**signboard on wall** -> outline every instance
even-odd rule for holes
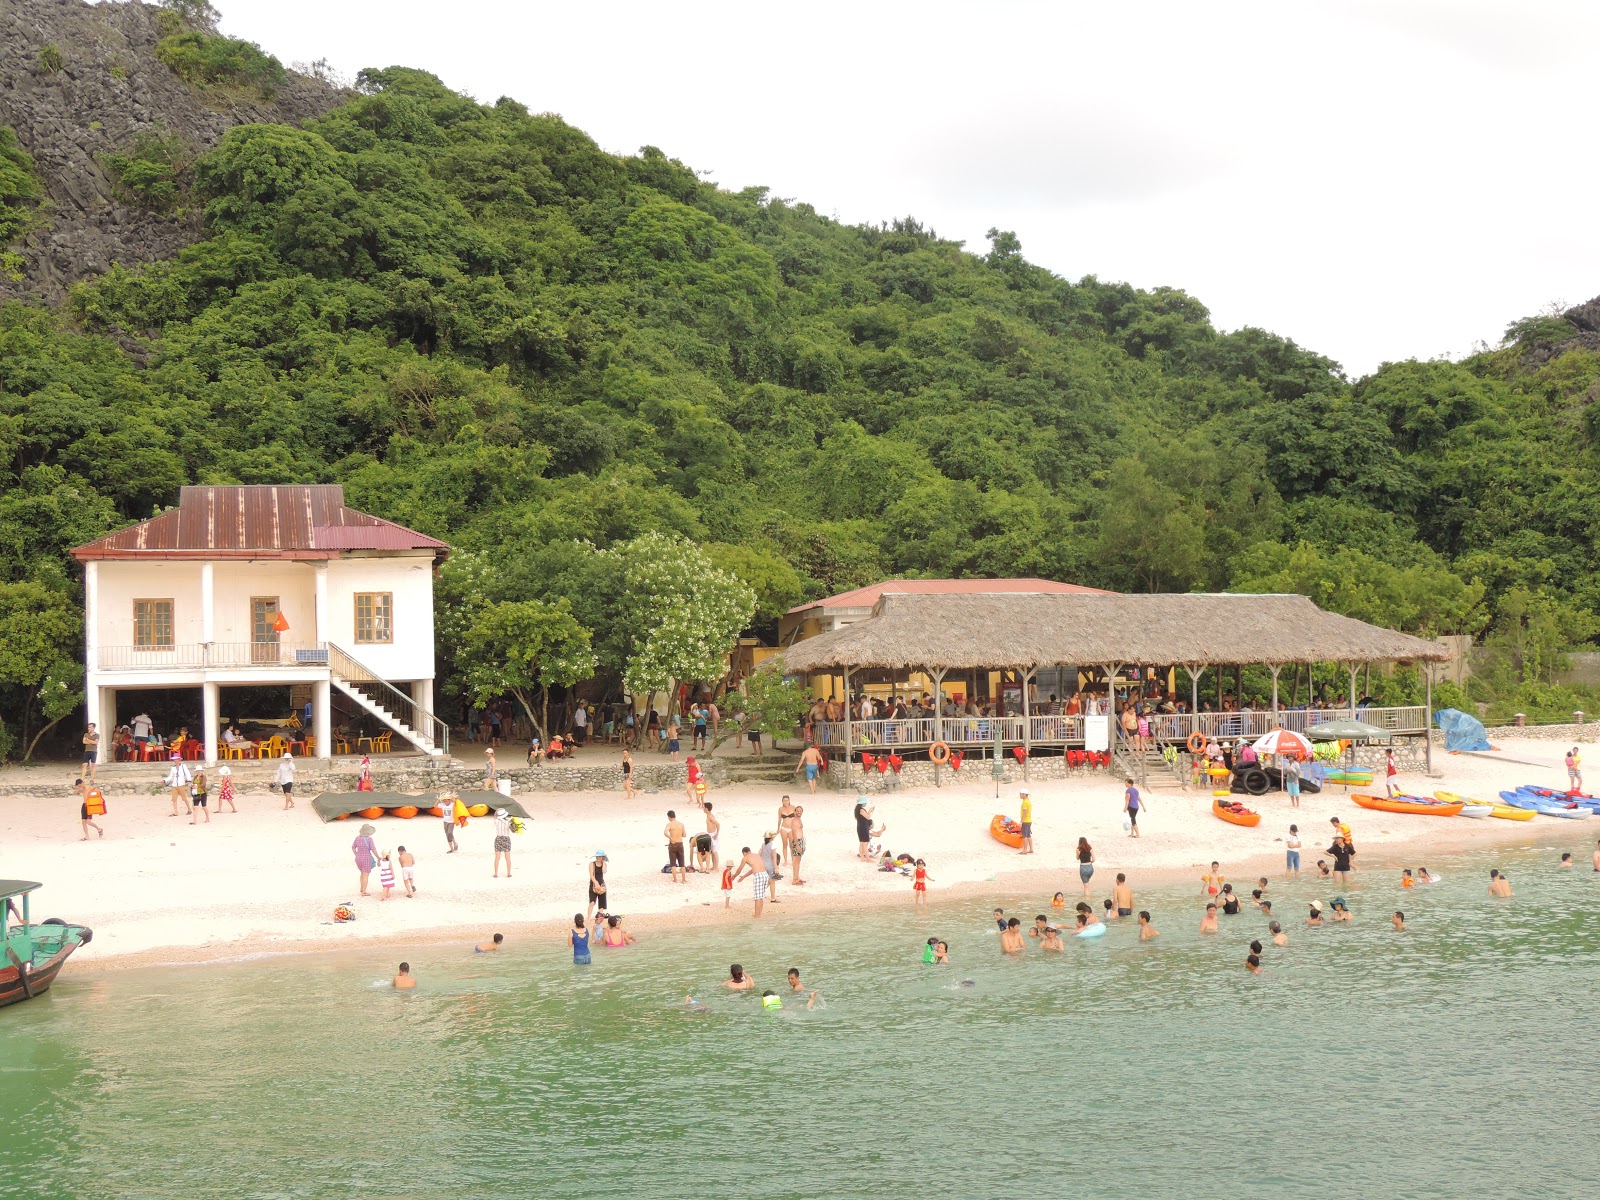
[[[1106,715],[1088,715],[1083,718],[1084,725],[1085,749],[1089,751],[1108,751],[1110,747],[1110,717]]]

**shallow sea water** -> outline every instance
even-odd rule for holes
[[[994,902],[1030,922],[1041,900],[1006,895],[937,903],[924,915],[903,911],[788,918],[663,935],[575,968],[564,944],[515,944],[498,956],[433,945],[410,955],[422,985],[410,995],[386,989],[395,954],[279,958],[217,966],[67,973],[46,999],[0,1011],[0,1197],[698,1197],[753,1193],[768,1197],[1437,1197],[1594,1195],[1600,1186],[1594,1001],[1600,996],[1600,881],[1588,866],[1592,838],[1553,829],[1549,847],[1434,860],[1440,884],[1401,894],[1393,871],[1359,872],[1348,892],[1354,925],[1305,930],[1305,901],[1338,893],[1309,879],[1270,887],[1291,939],[1255,978],[1242,968],[1248,940],[1265,936],[1265,921],[1248,910],[1202,940],[1198,887],[1139,894],[1164,936],[1142,945],[1131,922],[1061,955],[1002,961],[988,911]],[[791,964],[824,993],[824,1008],[770,1011],[718,987],[733,960],[775,988]],[[930,933],[948,938],[956,965],[934,970],[917,961]],[[1505,867],[1518,892],[1510,903],[1486,897],[1488,866]],[[1403,906],[1413,931],[1395,935],[1387,918]],[[684,1013],[685,993],[706,999],[710,1012]],[[1555,870],[1558,849],[1573,850],[1578,869]]]

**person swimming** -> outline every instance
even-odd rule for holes
[[[1406,932],[1405,917],[1404,913],[1397,909],[1392,916],[1392,925],[1394,930],[1398,932]]]
[[[768,989],[762,993],[761,1002],[763,1010],[778,1010],[782,1008],[782,1002],[780,997],[772,990]]]
[[[1320,901],[1311,901],[1309,908],[1309,916],[1305,923],[1309,926],[1320,926],[1324,924],[1322,915],[1323,907]]]
[[[752,991],[755,985],[752,978],[746,974],[741,964],[734,963],[730,967],[730,978],[721,985],[732,991]]]
[[[1217,904],[1208,902],[1199,929],[1200,934],[1214,934],[1218,933],[1217,914]]]
[[[1066,907],[1066,900],[1063,892],[1058,891],[1054,895],[1051,902],[1052,908],[1063,909]]]
[[[1271,940],[1275,946],[1284,946],[1288,944],[1288,936],[1283,931],[1280,922],[1274,920],[1269,923],[1269,931],[1272,935]]]

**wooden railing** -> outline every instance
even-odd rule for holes
[[[1028,736],[1024,739],[1022,717],[976,717],[956,716],[848,722],[851,747],[926,746],[940,739],[953,746],[993,744],[997,734],[1005,745],[1064,746],[1082,745],[1084,738],[1084,718],[1080,715],[1034,715],[1027,718]],[[1318,722],[1350,718],[1348,709],[1328,710],[1281,709],[1276,713],[1265,711],[1160,715],[1149,717],[1152,741],[1183,743],[1196,731],[1209,738],[1254,739],[1277,727],[1303,732]],[[1426,729],[1426,709],[1422,706],[1357,709],[1356,719],[1397,736],[1420,736]],[[818,745],[842,748],[846,743],[846,722],[815,722],[812,733]]]

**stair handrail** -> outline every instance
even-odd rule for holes
[[[397,711],[410,717],[403,722],[410,728],[421,733],[444,755],[449,755],[449,725],[404,692],[360,662],[336,644],[328,641],[329,666],[332,673],[351,682],[376,687],[385,698],[397,705]]]
[[[1148,789],[1148,782],[1143,755],[1135,756],[1130,740],[1114,718],[1111,722],[1113,759],[1123,768],[1124,778],[1134,778],[1142,788]]]

